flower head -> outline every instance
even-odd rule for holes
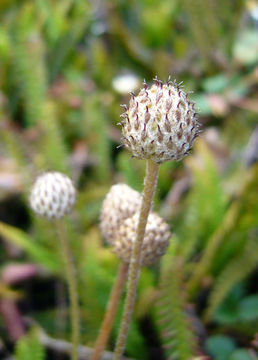
[[[64,174],[57,172],[47,172],[38,177],[35,182],[31,190],[29,199],[30,205],[32,209],[37,215],[45,217],[49,219],[60,219],[65,215],[70,212],[75,203],[76,197],[76,191],[72,182],[70,178]]]
[[[129,217],[133,216],[134,213],[139,212],[140,207],[141,203],[141,195],[136,191],[131,188],[125,184],[117,184],[112,186],[105,198],[102,205],[100,220],[100,227],[102,234],[107,241],[112,245],[115,240],[116,234],[122,222]]]
[[[156,263],[159,259],[165,252],[168,247],[171,235],[168,224],[156,213],[153,212],[149,215],[142,246],[142,251],[141,266],[148,266]],[[139,214],[135,214],[135,215],[131,217],[126,219],[121,225],[116,235],[116,240],[114,244],[114,252],[125,262],[130,262],[130,260],[134,242],[136,238],[137,227],[139,218]]]
[[[141,195],[136,191],[125,184],[119,184],[112,186],[109,192],[103,202],[100,219],[100,228],[103,236],[112,247],[117,256],[125,262],[129,262],[134,242],[136,238],[137,228],[141,203]],[[154,264],[165,252],[169,244],[169,239],[171,235],[168,224],[157,214],[151,211],[148,220],[142,247],[142,265],[146,266]]]
[[[155,78],[155,83],[148,89],[146,82],[136,97],[132,92],[129,107],[123,105],[126,111],[122,114],[123,120],[121,123],[122,127],[122,142],[132,153],[134,157],[141,159],[151,159],[157,163],[162,163],[169,160],[180,160],[187,154],[199,132],[199,126],[194,108],[194,103],[188,99],[188,94],[183,91],[176,83],[169,80],[165,83]]]

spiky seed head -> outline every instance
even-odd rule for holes
[[[132,216],[135,212],[139,211],[141,203],[141,195],[136,191],[131,188],[125,184],[117,184],[112,186],[110,190],[103,201],[100,218],[100,228],[103,236],[107,241],[108,243],[113,244],[117,232],[121,223],[127,218]]]
[[[31,209],[38,215],[45,217],[49,219],[60,219],[65,215],[70,212],[74,205],[76,200],[76,191],[74,186],[70,178],[64,174],[57,172],[46,172],[38,177],[35,182],[31,190],[29,200]]]
[[[134,157],[141,159],[151,159],[157,163],[162,163],[169,160],[180,160],[187,154],[199,132],[199,125],[197,120],[193,102],[188,99],[188,94],[184,92],[176,82],[169,81],[165,83],[155,78],[155,83],[148,89],[146,82],[137,96],[132,93],[129,108],[124,104],[125,112],[121,115],[123,119],[121,123],[122,127],[122,141],[126,148],[131,151]]]
[[[168,224],[156,213],[152,212],[149,216],[145,232],[145,234],[142,246],[142,266],[148,266],[156,263],[159,259],[165,252],[168,247],[171,235]],[[124,262],[130,262],[131,252],[132,252],[133,244],[136,238],[136,234],[139,217],[139,214],[134,214],[132,217],[128,218],[120,225],[114,245],[114,251],[120,259],[121,258]]]

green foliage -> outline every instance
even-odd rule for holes
[[[94,228],[83,241],[83,258],[80,264],[81,284],[80,297],[83,303],[84,315],[82,327],[87,331],[83,331],[83,341],[87,343],[93,343],[98,333],[99,329],[107,303],[117,269],[119,265],[113,254],[109,250],[101,247],[99,232]],[[143,338],[139,330],[140,329],[135,319],[131,327],[128,339],[127,351],[130,356],[137,358],[140,352],[142,359],[147,359],[146,350],[146,346]],[[116,319],[111,337],[112,344],[114,343],[118,332],[122,313],[122,300],[116,316]],[[140,282],[142,289],[149,287],[153,280],[146,274],[142,274]],[[94,297],[95,301],[91,302]]]
[[[231,354],[232,354],[236,347],[234,340],[227,336],[215,335],[216,336],[211,336],[206,342],[206,348],[209,354],[210,354],[217,360],[227,360]]]
[[[248,350],[242,349],[238,349],[236,350],[230,355],[229,360],[253,360],[254,358],[250,353]]]
[[[221,179],[219,177],[218,171],[214,162],[214,158],[204,142],[199,141],[196,148],[197,159],[191,158],[188,160],[188,164],[191,168],[193,176],[193,185],[188,200],[188,208],[181,225],[177,232],[180,245],[180,249],[183,253],[184,258],[187,259],[201,246],[206,243],[208,238],[219,226],[224,216],[227,204],[225,194],[222,189]],[[197,165],[201,160],[201,166]]]
[[[236,1],[234,4],[228,2],[208,0],[208,1],[201,0],[193,1],[192,0],[188,1],[184,0],[182,4],[188,18],[190,26],[191,35],[200,51],[203,59],[208,64],[214,64],[224,60],[217,58],[216,60],[216,54],[212,51],[215,46],[218,52],[224,52],[223,56],[227,55],[236,29],[236,24],[239,19],[243,5],[243,0]],[[220,37],[225,30],[228,36],[225,39]]]
[[[32,329],[29,333],[20,338],[16,345],[15,352],[15,359],[18,360],[43,360],[46,358],[46,354],[44,349],[42,345],[39,341],[36,330]]]
[[[251,238],[247,241],[243,250],[237,257],[232,259],[223,270],[216,280],[209,298],[209,305],[206,311],[206,319],[210,319],[210,318],[214,311],[217,307],[223,300],[236,283],[239,282],[250,274],[256,267],[258,263],[258,244],[256,239]]]
[[[82,38],[88,25],[89,19],[91,12],[89,1],[77,0],[68,2],[64,5],[60,3],[56,6],[50,5],[52,16],[50,19],[46,17],[46,25],[48,34],[53,36],[56,41],[53,41],[53,48],[49,58],[49,68],[50,80],[52,81],[59,72],[68,57],[74,50],[74,48]],[[58,30],[53,28],[55,27],[58,17],[60,22],[63,22],[62,32],[54,34],[51,33]],[[63,16],[61,19],[60,15],[60,11]],[[67,16],[70,10],[70,17]]]
[[[43,136],[40,142],[39,140],[40,149],[39,147],[40,153],[39,164],[37,164],[39,168],[50,169],[54,169],[66,173],[68,172],[67,155],[66,147],[64,143],[64,140],[61,134],[61,130],[59,125],[55,116],[55,110],[54,105],[49,102],[44,104],[44,109],[42,114],[44,117],[41,127]],[[55,156],[52,155],[55,154]]]
[[[38,26],[34,27],[35,11],[34,7],[27,3],[26,2],[17,13],[13,20],[12,29],[12,60],[14,80],[19,89],[19,95],[24,103],[25,111],[25,120],[27,125],[35,125],[36,121],[43,121],[43,104],[46,96],[47,82],[47,76],[44,58],[45,58],[43,41],[40,35]]]
[[[99,179],[108,181],[110,177],[110,172],[111,168],[110,163],[110,142],[108,138],[107,115],[103,108],[103,103],[101,100],[101,94],[96,94],[93,96],[88,96],[85,100],[84,105],[85,109],[84,114],[85,117],[84,122],[85,134],[86,132],[85,138],[91,149],[96,155],[97,166],[95,168],[96,173],[96,177]]]
[[[157,322],[160,336],[166,352],[167,356],[177,360],[186,360],[192,358],[195,352],[196,345],[194,336],[186,310],[185,301],[182,288],[182,278],[179,276],[182,271],[181,264],[177,263],[177,258],[170,258],[170,263],[165,267],[163,267],[160,279],[158,300],[157,301]]]
[[[135,174],[136,172],[142,175],[143,178],[144,174],[144,164],[140,163],[135,163],[124,153],[120,153],[118,157],[117,164],[119,172],[120,172],[123,177],[123,181],[133,188],[134,189],[138,191],[142,191],[142,181],[137,177],[136,179]]]
[[[3,223],[0,223],[0,234],[7,240],[23,249],[30,256],[37,262],[41,264],[50,270],[55,272],[60,268],[60,264],[57,257],[51,252],[37,244],[36,245],[33,238],[32,238],[26,233],[21,230]]]
[[[201,260],[197,265],[193,274],[189,282],[189,290],[190,294],[194,293],[202,277],[209,272],[213,263],[216,264],[214,260],[217,255],[216,261],[219,262],[219,257],[223,255],[223,246],[225,250],[229,243],[231,246],[231,254],[237,250],[241,251],[242,249],[236,246],[235,240],[237,235],[242,235],[237,244],[241,244],[245,243],[247,235],[246,230],[254,228],[257,226],[257,216],[258,212],[257,201],[255,200],[255,196],[257,184],[257,166],[254,166],[246,175],[244,184],[241,190],[242,194],[246,194],[244,201],[240,200],[236,200],[230,207],[225,215],[222,223],[211,236],[206,246]],[[231,279],[236,277],[236,281],[241,278],[240,274],[236,275],[233,271],[238,269],[237,261],[233,260],[229,271],[231,275]],[[247,242],[244,252],[246,259],[250,256],[250,247],[253,248],[256,244],[254,239],[250,239],[250,246]],[[248,274],[249,265],[251,265],[250,272],[256,266],[256,261],[253,256],[250,263],[248,262],[246,275]],[[231,236],[234,242],[223,243],[223,239],[230,239]],[[228,252],[224,258],[224,263],[228,256]],[[221,251],[218,256],[217,252],[219,248]],[[239,262],[241,258],[241,252],[239,255]],[[231,284],[233,287],[234,283]]]
[[[184,81],[186,90],[196,91],[190,97],[196,101],[203,130],[190,155],[182,162],[169,162],[161,165],[158,186],[153,207],[165,217],[174,233],[168,252],[172,263],[167,256],[159,267],[143,270],[139,285],[137,309],[128,340],[127,353],[135,359],[148,359],[149,353],[148,345],[154,329],[143,335],[139,325],[142,318],[152,318],[154,327],[166,348],[164,356],[181,360],[193,357],[197,346],[187,307],[188,300],[193,304],[196,320],[205,330],[208,338],[207,350],[215,359],[250,360],[248,350],[257,328],[257,297],[253,293],[253,282],[257,261],[258,200],[257,195],[258,165],[246,166],[247,143],[257,122],[257,79],[256,72],[257,54],[256,3],[252,1],[180,0],[91,2],[83,0],[54,1],[50,0],[1,0],[0,5],[0,169],[0,224],[2,268],[18,260],[21,264],[32,261],[48,271],[48,278],[55,290],[63,282],[64,276],[57,235],[53,227],[44,219],[38,219],[29,213],[28,225],[23,222],[24,210],[19,214],[11,200],[17,194],[26,208],[28,194],[31,184],[38,173],[48,170],[63,171],[72,177],[79,192],[75,210],[65,225],[72,249],[80,289],[82,342],[92,347],[96,338],[118,265],[116,257],[103,242],[97,228],[102,200],[113,183],[124,182],[138,191],[142,191],[145,163],[131,158],[125,148],[118,148],[121,135],[116,125],[119,121],[120,104],[128,103],[129,97],[113,88],[113,78],[131,72],[141,83],[145,77],[148,83],[156,75],[163,80],[170,75]],[[66,292],[54,290],[52,302],[41,309],[36,307],[30,310],[36,320],[54,337],[70,338]],[[16,353],[16,359],[36,359],[29,344],[37,341],[32,332],[18,342]],[[121,313],[120,306],[108,348],[113,349]],[[28,308],[34,299],[28,288],[20,284]],[[13,245],[22,251],[16,253],[9,249]],[[152,306],[157,295],[159,305]],[[202,345],[204,335],[198,335]],[[11,284],[7,286],[8,291],[13,291]],[[42,279],[37,277],[35,281],[41,283]],[[52,286],[46,291],[52,294]],[[230,333],[234,338],[224,337]]]
[[[26,171],[26,167],[29,160],[28,154],[28,150],[25,144],[20,135],[16,132],[12,131],[8,128],[8,123],[3,121],[3,128],[1,132],[0,137],[2,142],[5,146],[7,152],[15,161],[17,167],[25,184],[26,191],[28,191],[29,187],[31,183],[30,175]]]
[[[240,302],[239,314],[241,319],[245,320],[249,320],[258,319],[258,295],[252,295],[243,299],[241,303]]]

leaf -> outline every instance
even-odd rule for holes
[[[240,302],[244,295],[244,287],[243,282],[239,284],[235,285],[231,292],[228,295],[222,303],[217,309],[214,314],[213,319],[220,324],[225,325],[230,324],[234,324],[239,321],[239,306]]]
[[[251,356],[247,350],[243,349],[238,349],[232,353],[228,360],[254,360],[254,357]]]
[[[246,297],[240,302],[239,309],[239,316],[241,319],[242,320],[251,320],[258,319],[258,295],[251,295],[247,297]]]
[[[209,337],[205,345],[207,352],[213,356],[215,360],[228,360],[230,356],[236,347],[235,343],[231,337],[219,335],[215,335],[210,337]]]
[[[232,202],[226,213],[222,212],[221,223],[217,222],[217,227],[209,239],[200,260],[197,264],[189,281],[188,288],[191,295],[195,293],[198,288],[203,277],[212,271],[212,267],[214,268],[220,261],[226,247],[231,246],[232,250],[224,259],[223,264],[229,259],[230,255],[234,257],[231,263],[231,269],[227,264],[227,277],[229,277],[229,272],[235,276],[237,271],[237,276],[238,280],[231,278],[231,285],[227,284],[227,288],[228,292],[236,282],[243,278],[254,269],[257,259],[255,252],[251,248],[257,248],[256,241],[251,239],[248,246],[246,239],[250,238],[250,229],[255,229],[257,225],[258,204],[256,199],[258,166],[254,165],[245,175],[245,179],[238,193],[238,198]],[[237,237],[243,234],[241,247],[236,240]],[[243,257],[238,253],[243,250],[243,246],[246,246]],[[221,267],[215,272],[221,271]],[[227,294],[223,293],[223,298]],[[220,211],[218,207],[216,211]],[[240,257],[236,258],[237,254]],[[215,192],[213,196],[217,193]]]
[[[16,18],[13,22],[12,35],[12,56],[13,76],[14,74],[16,84],[18,85],[20,96],[24,103],[26,121],[27,125],[34,125],[38,120],[42,119],[43,102],[46,96],[47,83],[46,80],[45,51],[43,42],[39,32],[38,25],[35,21],[35,15],[33,6],[31,4],[25,3],[16,14]]]
[[[225,76],[226,75],[220,74],[209,78],[206,78],[203,82],[203,87],[205,91],[205,92],[212,93],[220,93],[226,89],[229,85],[230,83],[230,79]]]
[[[43,347],[39,341],[37,336],[36,334],[36,330],[32,329],[30,332],[18,340],[15,350],[15,356],[16,360],[44,360],[46,355]]]
[[[101,94],[97,94],[86,97],[84,103],[84,114],[86,134],[86,140],[90,148],[94,153],[96,157],[97,162],[97,166],[95,168],[96,175],[98,179],[105,183],[109,180],[110,176],[111,167],[110,161],[111,157],[110,148],[110,142],[108,136],[107,126],[108,124],[107,117],[104,110],[103,103],[101,100]]]
[[[243,251],[237,257],[233,258],[223,270],[216,280],[208,301],[208,307],[205,312],[205,319],[208,320],[211,318],[215,310],[221,303],[225,298],[230,291],[234,286],[236,284],[249,275],[256,267],[258,263],[258,245],[256,239],[251,238],[247,242]]]
[[[192,171],[193,177],[193,184],[188,199],[189,204],[179,228],[176,232],[179,238],[180,250],[186,260],[205,242],[220,224],[223,218],[226,208],[227,203],[225,194],[224,194],[219,173],[215,161],[214,157],[208,147],[203,140],[199,139],[196,143],[195,147],[196,151],[196,156],[186,160],[188,165]]]
[[[170,264],[165,266],[162,270],[159,287],[159,291],[155,314],[159,335],[166,351],[168,358],[179,360],[187,360],[192,359],[197,347],[195,336],[191,328],[190,319],[187,315],[184,296],[182,288],[182,280],[180,274],[182,274],[182,265],[174,258],[169,261]]]
[[[56,256],[46,249],[37,244],[30,236],[21,230],[17,228],[13,227],[2,222],[0,222],[0,235],[4,237],[8,241],[16,245],[22,249],[31,257],[38,263],[44,266],[50,270],[54,272],[58,271],[61,267],[57,256]]]

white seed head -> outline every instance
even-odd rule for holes
[[[194,103],[188,100],[188,95],[174,82],[169,81],[164,84],[156,78],[155,83],[149,89],[145,83],[138,96],[132,95],[129,106],[123,105],[126,111],[121,115],[123,119],[121,123],[122,127],[122,142],[132,153],[134,157],[141,159],[151,159],[157,163],[162,163],[169,160],[180,160],[187,154],[199,132],[199,126],[194,108]]]
[[[74,186],[70,178],[64,174],[57,172],[47,172],[38,177],[35,182],[31,190],[30,196],[29,200],[31,208],[37,215],[45,217],[49,219],[59,219],[71,211],[75,203],[76,197],[76,191]]]
[[[144,238],[142,246],[142,266],[148,266],[156,263],[159,259],[165,252],[168,247],[171,235],[168,224],[158,215],[152,211],[149,215]],[[135,215],[131,217],[126,219],[121,225],[117,234],[116,240],[114,244],[114,251],[120,259],[121,258],[125,262],[130,262],[131,252],[132,252],[133,244],[136,238],[136,234],[139,217],[139,214],[135,214]]]
[[[103,201],[100,218],[100,227],[103,237],[112,245],[114,241],[119,227],[124,220],[132,216],[135,212],[139,211],[141,203],[141,195],[136,191],[131,188],[125,184],[118,184],[113,186],[112,186],[110,190]]]

